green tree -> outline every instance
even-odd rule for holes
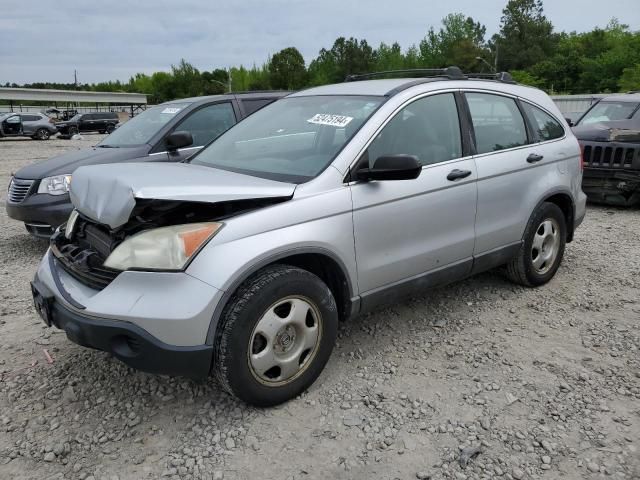
[[[228,82],[229,78],[226,70],[218,68],[210,72],[204,70],[201,74],[203,93],[206,95],[211,95],[222,94],[228,91]]]
[[[492,50],[498,52],[498,64],[500,70],[526,69],[541,61],[552,54],[557,42],[557,37],[553,32],[553,24],[544,16],[542,0],[509,0],[502,13],[500,32],[492,38]]]
[[[301,88],[306,84],[307,78],[307,72],[305,62],[301,53],[294,47],[290,47],[284,49],[273,55],[268,65],[270,76],[270,81],[273,88],[285,90],[296,90]]]
[[[203,85],[201,75],[197,68],[196,68],[185,60],[181,59],[180,63],[176,66],[172,65],[171,67],[176,97],[179,98],[191,97],[201,95],[203,91]]]
[[[321,49],[317,58],[309,65],[309,72],[311,79],[311,84],[317,85],[328,83],[335,83],[343,81],[347,75],[371,72],[375,64],[375,53],[365,40],[358,40],[352,37],[347,40],[343,37],[339,37],[334,43],[331,50]]]
[[[437,31],[432,27],[419,45],[420,59],[423,67],[443,67],[455,65],[467,71],[474,70],[478,62],[477,57],[486,57],[489,53],[485,45],[486,27],[473,19],[460,13],[450,14],[443,18],[441,28]]]
[[[621,77],[619,83],[620,90],[625,91],[640,91],[640,63],[639,63],[632,67],[625,68]]]

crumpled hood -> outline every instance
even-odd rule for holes
[[[121,164],[88,166],[77,169],[73,176],[70,194],[72,203],[80,213],[100,223],[116,228],[123,225],[128,221],[138,199],[178,200],[196,202],[217,203],[226,201],[292,197],[296,184],[284,183],[197,165],[175,163],[129,163]]]
[[[573,132],[578,140],[601,142],[618,141],[627,141],[636,142],[640,141],[640,122],[633,119],[621,120],[580,125],[573,127]]]

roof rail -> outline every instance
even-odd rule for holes
[[[345,82],[364,80],[378,77],[389,76],[408,75],[414,77],[433,77],[446,78],[452,80],[466,80],[470,78],[493,80],[501,82],[514,84],[516,83],[508,72],[488,73],[471,73],[465,74],[457,65],[444,68],[422,69],[409,69],[384,71],[361,74],[357,74],[349,75],[345,78]]]
[[[625,93],[629,94],[639,94],[640,92],[640,90],[632,90]]]
[[[497,72],[495,73],[471,73],[465,74],[467,78],[495,80],[500,82],[513,84],[517,83],[513,78],[511,74],[507,72]]]
[[[369,79],[382,76],[397,75],[406,75],[426,77],[445,77],[454,80],[462,80],[466,78],[458,66],[452,66],[446,68],[414,69],[393,70],[349,75],[345,78],[345,82],[355,81]]]

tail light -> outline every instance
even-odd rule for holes
[[[53,118],[49,117],[49,123],[54,124],[55,122]]]
[[[580,145],[580,143],[578,140],[578,144],[580,151],[580,170],[583,171],[584,171],[584,146]]]

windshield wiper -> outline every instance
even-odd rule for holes
[[[120,148],[119,146],[103,144],[100,144],[96,146],[100,148]]]

